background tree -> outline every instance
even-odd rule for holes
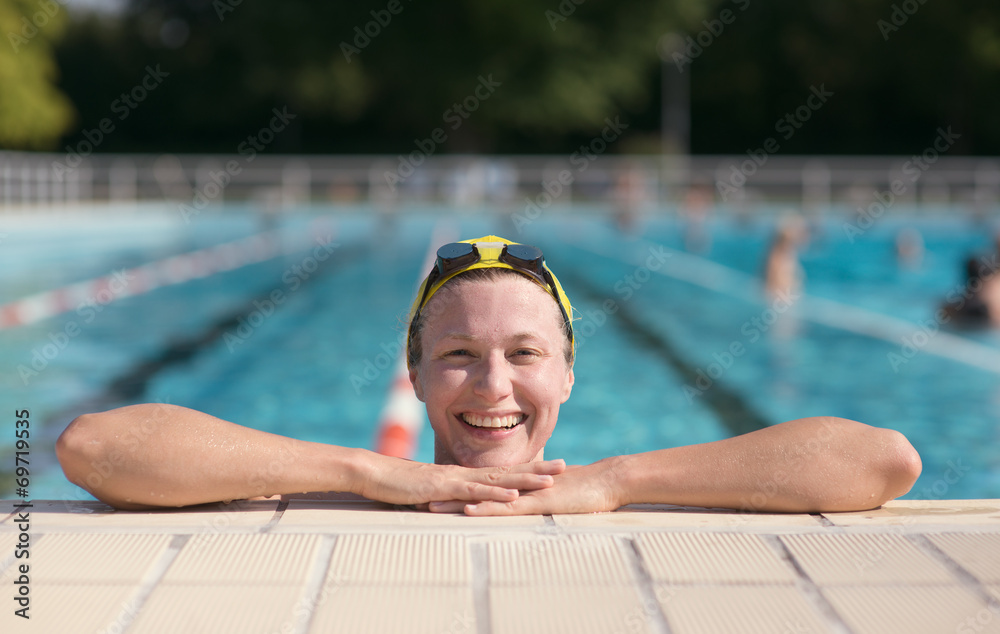
[[[75,21],[58,49],[62,88],[79,111],[78,124],[63,141],[72,144],[111,112],[114,103],[157,65],[170,75],[109,134],[99,151],[233,152],[240,142],[267,122],[273,107],[287,107],[297,117],[267,151],[338,153],[396,153],[406,151],[444,125],[449,138],[437,151],[464,152],[570,153],[600,131],[606,118],[620,116],[630,129],[609,151],[657,151],[660,122],[662,67],[656,42],[667,31],[707,43],[683,68],[691,90],[691,150],[696,153],[744,153],[776,135],[775,123],[805,103],[811,88],[823,86],[834,95],[788,138],[778,135],[781,153],[906,154],[924,149],[941,126],[962,134],[951,154],[1000,154],[1000,119],[992,113],[1000,93],[1000,5],[992,0],[968,0],[960,4],[906,0],[700,0],[585,2],[570,0],[488,0],[461,3],[407,0],[342,3],[289,0],[280,4],[229,0],[131,0],[121,15]],[[501,84],[454,130],[443,119],[476,88],[481,76]],[[718,20],[727,9],[735,17],[719,31]]]
[[[992,113],[1000,93],[1000,5],[990,0],[944,3],[907,0],[770,0],[752,3],[692,65],[693,151],[700,153],[740,153],[759,146],[769,136],[777,136],[783,153],[906,154],[923,150],[936,135],[936,128],[950,126],[962,136],[949,153],[1000,154],[1000,119]],[[804,103],[812,86],[823,85],[835,95],[787,140],[775,134],[775,121]]]
[[[655,44],[662,33],[684,24],[696,24],[704,9],[704,0],[652,4],[639,0],[623,0],[614,4],[565,0],[512,0],[468,3],[420,2],[323,3],[293,0],[280,3],[134,0],[116,21],[92,20],[78,24],[60,52],[65,87],[81,110],[81,127],[96,125],[122,91],[140,80],[147,65],[158,64],[171,76],[100,149],[105,150],[172,150],[231,151],[242,138],[265,123],[271,108],[284,106],[297,115],[293,130],[282,134],[273,150],[320,152],[396,152],[411,147],[414,139],[426,137],[475,90],[482,76],[500,84],[455,130],[449,129],[445,150],[454,151],[562,151],[567,138],[599,132],[605,118],[649,107],[648,75],[659,65]]]
[[[0,47],[0,148],[27,149],[47,149],[53,147],[62,135],[68,131],[73,119],[73,110],[69,101],[55,85],[58,74],[53,48],[63,32],[66,24],[66,12],[53,0],[46,2],[32,2],[28,0],[0,0],[0,32],[4,40]]]

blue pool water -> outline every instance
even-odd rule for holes
[[[921,453],[925,471],[909,496],[921,498],[1000,498],[1000,374],[987,368],[1000,354],[997,332],[929,332],[940,297],[961,286],[963,257],[990,249],[991,230],[959,215],[905,216],[905,220],[885,219],[851,242],[839,215],[816,222],[801,257],[806,275],[807,300],[788,310],[763,298],[749,276],[757,276],[774,224],[768,219],[746,223],[720,217],[709,223],[710,245],[702,254],[685,252],[682,223],[672,217],[642,221],[639,236],[623,234],[602,215],[553,213],[517,230],[504,216],[448,216],[417,209],[380,219],[365,209],[336,214],[314,209],[287,216],[276,224],[289,245],[309,231],[331,236],[337,246],[312,274],[301,269],[312,251],[299,249],[257,264],[114,301],[98,312],[71,311],[30,325],[0,331],[0,353],[6,362],[0,381],[0,409],[9,422],[0,424],[0,495],[12,495],[14,410],[29,409],[32,423],[32,498],[81,498],[87,495],[65,481],[52,456],[52,442],[73,416],[89,409],[152,401],[180,404],[247,425],[312,441],[368,447],[392,378],[386,359],[398,349],[405,315],[434,226],[444,220],[466,237],[495,232],[542,247],[577,308],[580,344],[574,391],[545,455],[579,463],[617,454],[722,439],[745,427],[826,413],[903,431]],[[41,291],[262,232],[264,221],[246,209],[233,208],[229,214],[206,215],[187,225],[171,211],[41,222],[7,220],[0,234],[0,305]],[[892,243],[902,226],[916,226],[924,237],[927,252],[919,268],[900,267]],[[20,371],[72,320],[80,330],[34,375]],[[286,299],[244,337],[236,337],[236,327],[275,289]],[[889,333],[879,327],[886,315],[918,325]],[[417,459],[432,460],[432,439],[428,428],[421,438]],[[971,362],[949,355],[958,346],[974,357]]]

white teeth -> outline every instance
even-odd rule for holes
[[[463,414],[462,419],[471,426],[485,428],[509,428],[514,426],[520,422],[522,417],[519,415],[510,415],[498,417],[481,416],[473,414]]]

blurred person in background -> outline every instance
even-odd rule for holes
[[[897,261],[900,265],[906,268],[918,268],[922,262],[925,250],[924,240],[920,232],[916,229],[912,227],[905,227],[897,233],[895,241],[895,246]]]
[[[645,177],[639,165],[629,162],[622,167],[616,174],[614,188],[612,194],[614,205],[614,219],[617,227],[624,235],[635,236],[639,233],[638,216],[647,202]]]
[[[1000,275],[998,275],[998,252],[988,256],[967,258],[965,262],[965,283],[961,290],[952,291],[946,297],[941,309],[947,317],[960,325],[975,327],[983,326],[1000,327]]]
[[[702,254],[710,252],[712,239],[708,226],[709,219],[714,206],[714,202],[712,190],[706,186],[700,184],[691,186],[686,192],[680,210],[684,223],[684,247],[688,252]]]
[[[771,299],[782,297],[797,297],[801,291],[804,275],[798,256],[799,247],[807,240],[807,229],[799,215],[784,217],[778,224],[764,263],[764,290]]]

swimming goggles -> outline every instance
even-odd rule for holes
[[[461,272],[483,268],[507,268],[523,274],[531,279],[544,289],[556,300],[567,328],[569,339],[573,344],[572,306],[557,279],[545,263],[542,251],[535,246],[520,244],[495,236],[487,236],[477,239],[446,244],[438,249],[435,265],[421,286],[411,312],[411,334],[420,312],[433,295],[449,280]]]

